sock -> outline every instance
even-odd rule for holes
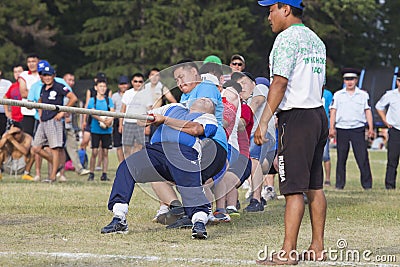
[[[201,212],[197,212],[194,214],[193,214],[192,218],[192,222],[193,224],[197,222],[201,222],[205,224],[208,222],[208,217],[206,213],[202,211]]]
[[[113,209],[114,217],[118,217],[122,219],[122,220],[126,220],[126,215],[128,212],[128,204],[119,203],[115,203],[117,204],[114,204]]]
[[[26,171],[25,169],[24,174],[29,174],[29,171]]]

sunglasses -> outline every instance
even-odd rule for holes
[[[231,64],[235,66],[241,66],[244,64],[240,62],[232,62]]]
[[[145,81],[137,80],[133,80],[133,83],[143,83]]]

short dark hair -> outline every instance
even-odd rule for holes
[[[203,64],[199,71],[200,74],[204,74],[209,73],[214,75],[219,79],[223,74],[222,68],[219,64],[211,62],[206,62],[208,63]]]
[[[149,77],[151,72],[154,71],[160,72],[160,69],[156,67],[154,67],[148,71],[146,75],[149,79]]]
[[[106,83],[107,85],[107,79],[105,78],[97,78],[95,84],[98,85],[100,83]]]
[[[198,73],[199,71],[198,66],[194,63],[192,59],[183,59],[179,61],[178,61],[176,65],[172,67],[172,75],[176,70],[176,69],[180,68],[187,69],[195,68]]]
[[[134,77],[140,77],[144,80],[145,79],[143,74],[141,73],[134,73],[131,78],[132,81]]]
[[[39,60],[39,56],[37,54],[31,53],[33,54],[28,54],[26,58],[26,59],[31,58],[38,58]]]
[[[303,10],[289,5],[291,8],[293,16],[297,17],[298,18],[302,19],[303,14]],[[282,8],[284,5],[288,5],[286,4],[284,4],[279,2],[278,5],[278,9]],[[302,6],[304,7],[304,5],[302,2],[301,5]]]

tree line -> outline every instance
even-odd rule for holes
[[[164,68],[172,65],[182,58],[192,58],[199,61],[211,54],[219,56],[225,64],[229,64],[231,54],[240,53],[246,58],[247,70],[256,75],[268,76],[268,56],[275,37],[271,31],[267,20],[268,10],[258,5],[256,0],[128,0],[108,1],[86,0],[20,0],[0,2],[0,68],[7,78],[11,78],[11,67],[17,63],[24,63],[26,55],[34,53],[56,66],[58,73],[73,72],[79,78],[91,78],[101,70],[114,80],[121,74],[130,75],[135,72],[145,72],[153,67]],[[322,38],[327,47],[327,86],[336,89],[341,85],[340,68],[347,66],[362,68],[390,67],[399,65],[400,43],[398,12],[400,11],[400,0],[304,0],[306,7],[304,14],[304,22]]]

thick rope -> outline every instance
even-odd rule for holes
[[[5,99],[0,98],[0,105],[18,106],[22,107],[39,109],[48,110],[59,112],[75,113],[82,114],[92,115],[105,116],[117,118],[135,119],[142,120],[146,120],[153,121],[155,117],[151,116],[138,114],[132,114],[117,112],[104,111],[100,110],[72,107],[57,105],[24,101],[19,100]]]

